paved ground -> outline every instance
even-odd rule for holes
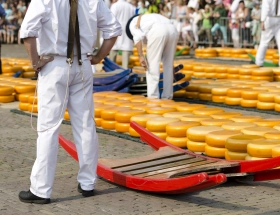
[[[59,150],[59,157],[57,166],[56,177],[52,195],[52,204],[46,205],[38,205],[21,203],[18,199],[18,192],[29,188],[29,176],[35,157],[35,143],[37,135],[30,127],[30,117],[10,113],[10,109],[16,107],[16,103],[0,106],[0,215],[29,214],[98,214],[126,214],[130,215],[139,214],[149,214],[153,215],[166,214],[185,214],[198,215],[202,214],[215,215],[234,214],[275,215],[280,214],[280,181],[257,183],[245,183],[229,182],[216,188],[196,193],[189,194],[168,196],[164,195],[158,195],[134,191],[114,185],[100,179],[96,187],[96,196],[88,198],[83,198],[76,190],[77,183],[76,176],[78,169],[78,165],[61,147]],[[148,154],[152,152],[151,148],[145,145],[117,138],[117,137],[99,134],[100,148],[100,157],[117,158],[131,157]],[[71,126],[67,125],[61,125],[61,134],[72,141]],[[256,113],[244,112],[244,114],[260,115],[271,118],[274,116],[268,114],[264,115]]]

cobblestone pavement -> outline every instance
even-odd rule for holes
[[[55,181],[52,196],[52,203],[47,205],[38,205],[21,203],[18,199],[18,191],[29,189],[29,177],[35,157],[36,148],[35,143],[37,135],[30,127],[30,117],[19,115],[10,112],[10,109],[16,107],[16,103],[11,104],[0,106],[0,215],[29,214],[95,214],[99,215],[108,214],[126,214],[130,215],[139,214],[149,214],[153,215],[166,214],[170,215],[185,214],[197,215],[202,214],[215,215],[234,214],[275,215],[280,214],[280,181],[265,182],[259,183],[245,183],[229,182],[216,188],[196,193],[169,196],[152,194],[142,192],[138,192],[111,184],[103,180],[99,179],[96,188],[96,194],[94,197],[84,198],[76,191],[77,184],[76,177],[78,170],[78,164],[60,147]],[[145,145],[111,136],[99,134],[100,148],[100,157],[116,158],[133,157],[148,154],[152,152],[151,148]],[[72,141],[71,126],[62,124],[60,133]],[[261,115],[268,118],[273,118],[273,115],[253,113],[241,111],[244,114]]]

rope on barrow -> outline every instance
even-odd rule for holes
[[[256,108],[245,108],[241,106],[234,106],[228,105],[221,103],[217,103],[210,101],[204,101],[196,99],[177,98],[176,98],[173,98],[174,101],[187,102],[193,104],[199,104],[210,105],[225,108],[240,110],[245,111],[249,111],[254,112],[267,114],[274,115],[280,115],[280,112],[279,112],[272,110],[260,110]]]
[[[101,128],[96,128],[97,133],[99,133],[107,135],[114,136],[119,138],[128,140],[144,144],[145,146],[146,144],[140,140],[140,138],[130,136],[130,135],[123,133],[121,133],[109,130],[105,130]],[[11,109],[10,112],[21,115],[28,116],[30,117],[30,113],[27,113],[23,111],[16,109]],[[71,122],[66,120],[64,120],[63,119],[62,124],[68,125],[71,125]],[[33,115],[34,118],[37,118],[37,115]]]

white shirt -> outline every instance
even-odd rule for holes
[[[32,0],[25,17],[21,26],[20,34],[21,38],[33,37],[37,37],[38,51],[38,55],[49,54],[54,54],[64,56],[66,56],[67,52],[68,30],[69,22],[70,6],[68,0]],[[104,39],[108,39],[113,37],[120,36],[122,32],[121,26],[104,2],[101,0],[78,0],[78,14],[80,31],[81,51],[82,54],[90,53],[94,50],[94,46],[96,42],[97,34],[97,29],[100,29],[103,33]]]
[[[261,17],[261,21],[265,21],[267,17],[274,16],[280,16],[280,0],[279,0],[278,7],[278,14],[276,14],[276,0],[265,0],[263,1],[262,2],[262,8]]]
[[[188,7],[193,7],[191,8],[198,9],[199,7],[199,1],[197,0],[189,0]]]
[[[129,27],[132,35],[133,35],[133,40],[135,44],[136,44],[142,40],[145,39],[149,31],[152,27],[153,25],[158,23],[163,24],[172,24],[170,19],[158,14],[146,14],[141,16],[140,27],[138,30],[136,27],[137,22],[139,17],[135,17],[131,22]]]
[[[127,36],[125,30],[126,32],[126,25],[128,21],[135,13],[136,8],[131,4],[126,2],[125,0],[118,0],[116,3],[112,4],[111,9],[112,13],[114,14],[116,18],[120,23],[122,27],[122,32],[123,30],[122,36],[118,37],[118,38],[115,44],[112,49],[113,50],[117,50],[132,51],[133,47],[133,43]]]

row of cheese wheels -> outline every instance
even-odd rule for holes
[[[0,75],[1,76],[8,77],[12,77],[16,72],[21,71],[22,71],[22,74],[18,77],[29,78],[34,77],[35,73],[34,69],[31,66],[31,64],[29,60],[28,59],[12,58],[5,58],[3,59],[2,60],[2,75]]]
[[[18,94],[17,99],[19,102],[19,109],[23,111],[28,111],[34,113],[38,113],[38,108],[37,106],[38,100],[37,96],[34,95],[34,92],[32,92],[28,93]]]

